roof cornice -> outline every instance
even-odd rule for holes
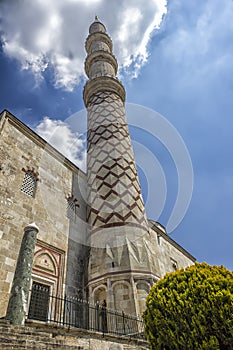
[[[154,231],[160,236],[163,238],[176,248],[187,257],[194,262],[196,261],[196,258],[193,256],[186,250],[175,241],[169,236],[166,233],[166,231],[161,230],[154,222],[153,220],[148,220],[149,224],[149,227]]]

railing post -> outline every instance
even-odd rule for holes
[[[123,324],[123,328],[124,336],[126,334],[125,325],[125,315],[123,310],[122,312]]]
[[[96,312],[95,323],[98,323],[96,324],[95,325],[95,330],[99,331],[99,327],[100,329],[99,324],[100,324],[99,320],[100,316],[99,309],[99,305],[100,304],[96,303]]]
[[[6,319],[10,321],[11,324],[18,325],[24,325],[26,316],[31,278],[31,274],[35,248],[37,235],[39,228],[33,223],[25,227],[24,234],[21,245],[16,266],[14,277],[12,285],[10,297],[7,310]]]
[[[107,310],[105,306],[101,306],[101,314],[100,312],[101,318],[101,320],[102,332],[104,338],[104,334],[107,333]]]
[[[66,301],[66,293],[64,297],[63,313],[63,325],[66,324],[66,306],[67,308]]]

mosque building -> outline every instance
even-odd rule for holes
[[[84,88],[83,96],[88,118],[87,151],[87,169],[86,174],[6,109],[0,115],[0,253],[0,318],[6,315],[8,304],[24,230],[29,224],[35,222],[38,228],[38,232],[35,245],[30,285],[31,292],[30,297],[31,317],[38,315],[37,302],[33,290],[41,288],[44,300],[49,295],[63,297],[67,295],[87,300],[93,303],[104,303],[110,309],[121,310],[128,314],[141,315],[145,308],[145,300],[151,286],[168,272],[191,265],[195,262],[194,257],[167,235],[166,230],[161,224],[147,218],[143,201],[124,109],[125,99],[125,88],[117,77],[118,63],[112,52],[112,42],[103,25],[96,16],[95,21],[91,24],[85,46],[87,54],[85,68],[88,79]]]

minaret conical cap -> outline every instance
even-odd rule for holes
[[[106,29],[104,25],[99,20],[97,14],[95,17],[95,21],[90,25],[89,30],[89,34],[92,34],[97,32],[101,32],[106,33]]]

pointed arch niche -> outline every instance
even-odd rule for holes
[[[107,294],[107,289],[106,285],[103,284],[97,287],[93,290],[93,301],[95,304],[97,303],[101,305],[102,305],[104,300],[107,302],[107,306],[108,305]]]
[[[62,289],[64,278],[64,251],[50,245],[39,240],[38,240],[36,244],[33,263],[32,272],[32,285],[34,281],[35,282],[41,283],[50,287],[50,294],[57,296],[62,296],[63,288]]]
[[[137,296],[139,306],[140,316],[145,311],[146,307],[146,298],[150,290],[150,285],[148,281],[140,280],[136,282]]]
[[[112,284],[112,287],[114,299],[114,308],[117,310],[123,310],[127,313],[130,314],[134,314],[135,312],[135,308],[133,300],[132,290],[129,282],[124,280],[120,281],[117,281]]]

